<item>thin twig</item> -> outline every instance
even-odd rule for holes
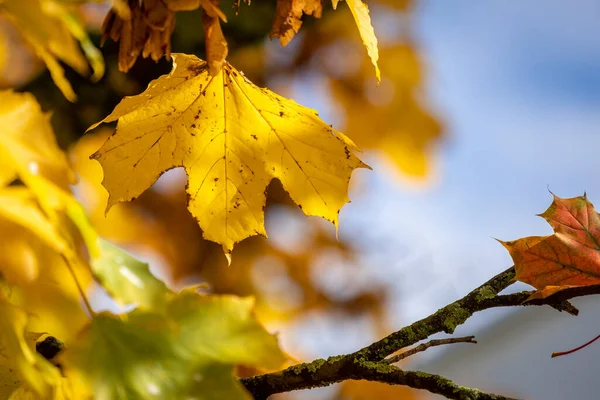
[[[462,343],[478,343],[474,340],[474,336],[469,336],[465,337],[454,338],[438,339],[434,339],[401,353],[391,357],[385,360],[388,364],[393,364],[401,360],[423,351],[427,350],[428,348],[447,344]]]
[[[600,335],[598,335],[598,336],[584,344],[576,348],[572,349],[568,351],[560,352],[556,352],[552,353],[551,358],[553,358],[561,356],[570,354],[582,349],[590,345],[597,340],[600,339]]]
[[[82,287],[72,267],[71,263],[67,257],[61,254],[61,256],[67,267],[75,283],[80,295],[89,314],[93,318],[96,314],[92,308]]]

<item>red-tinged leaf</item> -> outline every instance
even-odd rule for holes
[[[593,205],[587,199],[585,193],[584,196],[567,199],[563,199],[555,196],[552,205],[541,215],[552,227],[556,234],[563,234],[575,240],[584,245],[596,250],[600,249],[600,217],[595,210]]]
[[[512,256],[516,270],[516,279],[530,284],[536,288],[546,290],[536,296],[546,297],[559,291],[569,286],[585,286],[600,283],[600,219],[593,206],[583,195],[582,197],[567,199],[555,197],[551,206],[541,215],[553,227],[555,234],[544,237],[528,237],[509,242],[501,242]],[[562,287],[562,289],[544,289],[548,286]]]

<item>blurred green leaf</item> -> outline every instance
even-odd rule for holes
[[[77,376],[91,386],[96,400],[149,399],[181,399],[192,398],[200,400],[249,400],[249,396],[233,376],[233,370],[236,363],[266,368],[278,368],[286,359],[278,346],[276,338],[265,330],[254,317],[252,312],[253,300],[228,296],[201,296],[190,290],[185,290],[169,299],[165,313],[138,310],[119,316],[104,313],[96,316],[80,336],[78,341],[66,349],[63,358],[66,377],[73,379]]]
[[[134,303],[138,306],[157,310],[161,308],[166,301],[165,295],[170,292],[164,283],[156,278],[150,271],[148,264],[138,260],[122,249],[98,237],[99,257],[91,261],[93,272],[103,287],[112,295],[114,299],[124,304],[130,304]]]
[[[79,340],[66,350],[64,356],[65,375],[78,374],[92,389],[96,400],[174,399],[186,397],[178,395],[178,391],[183,385],[183,381],[186,377],[186,364],[178,362],[173,340],[175,336],[163,315],[152,313],[135,311],[130,313],[122,320],[117,316],[105,313],[96,316],[90,324],[82,333]]]
[[[200,296],[189,290],[185,290],[180,293],[168,304],[168,315],[181,325],[181,339],[192,353],[199,358],[212,360],[225,363],[262,366],[268,368],[277,368],[287,359],[280,350],[275,336],[268,334],[253,314],[254,300],[250,298],[242,298],[228,295],[214,296]]]

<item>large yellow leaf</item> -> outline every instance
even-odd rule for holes
[[[360,35],[369,55],[370,58],[375,68],[377,80],[381,82],[380,71],[378,65],[378,60],[379,56],[378,51],[378,42],[372,25],[368,7],[360,0],[346,0],[358,27]],[[332,0],[333,9],[336,9],[339,0]]]
[[[171,168],[184,166],[188,175],[189,210],[198,221],[206,239],[220,243],[228,255],[235,243],[255,234],[265,235],[264,220],[265,190],[271,179],[278,178],[292,198],[307,215],[321,216],[337,225],[339,209],[348,201],[347,188],[353,169],[368,167],[354,155],[356,147],[346,136],[325,124],[314,111],[254,85],[227,63],[216,77],[210,77],[206,63],[193,56],[177,54],[172,72],[151,82],[147,90],[139,95],[125,98],[103,122],[118,121],[117,130],[92,157],[102,164],[104,171],[103,184],[110,194],[108,208],[117,203],[135,198],[155,182],[160,175]]]
[[[54,137],[48,114],[43,113],[40,106],[32,95],[27,93],[16,93],[11,90],[0,91],[0,188],[11,182],[19,175],[32,172],[41,174],[63,187],[73,181],[73,176],[65,156],[58,146]]]

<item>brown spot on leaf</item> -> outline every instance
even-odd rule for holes
[[[206,63],[193,63],[189,65],[188,65],[187,69],[189,73],[195,76],[199,75],[206,70]]]

